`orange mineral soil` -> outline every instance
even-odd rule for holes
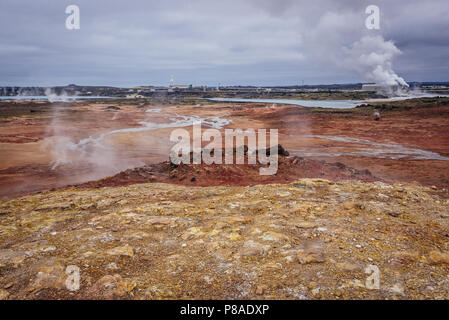
[[[11,198],[28,193],[72,185],[105,186],[149,182],[167,182],[179,184],[203,186],[216,185],[247,185],[290,182],[300,178],[320,178],[332,180],[359,180],[363,181],[412,182],[441,189],[449,189],[449,105],[445,99],[434,102],[402,102],[392,107],[388,105],[379,109],[380,119],[374,120],[372,108],[359,108],[348,110],[314,109],[295,106],[254,103],[224,103],[196,105],[154,105],[132,104],[125,101],[110,108],[110,104],[81,102],[58,104],[33,103],[18,105],[3,103],[0,109],[0,198]],[[170,148],[174,143],[170,142],[170,133],[179,126],[191,132],[193,128],[185,124],[193,117],[203,119],[204,129],[215,125],[223,132],[224,128],[245,129],[279,129],[279,143],[290,153],[281,157],[277,175],[263,177],[259,175],[258,166],[242,165],[182,166],[175,168],[167,162]],[[11,114],[17,107],[23,112]]]

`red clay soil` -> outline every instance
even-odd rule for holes
[[[238,165],[234,164],[185,164],[175,165],[168,161],[127,170],[111,177],[78,185],[78,187],[98,187],[123,186],[140,183],[152,183],[156,182],[197,186],[216,186],[220,185],[237,186],[246,186],[262,184],[283,183],[288,183],[303,178],[321,178],[333,181],[348,180],[357,180],[367,182],[380,181],[367,170],[360,171],[349,167],[341,163],[328,163],[316,160],[310,160],[294,156],[289,158],[288,152],[279,146],[278,169],[276,175],[260,175],[259,168],[268,166],[257,163],[253,165],[245,164]]]
[[[280,140],[286,148],[294,149],[297,142],[294,138],[309,134],[348,137],[370,140],[379,143],[396,143],[411,148],[417,148],[438,153],[442,156],[449,157],[449,99],[426,99],[397,102],[392,102],[385,106],[378,106],[374,109],[370,108],[358,108],[351,110],[323,110],[313,111],[309,109],[289,106],[279,106],[275,108],[252,108],[248,105],[242,105],[238,111],[242,115],[263,122],[267,128],[279,128]],[[435,186],[441,189],[449,189],[449,162],[438,160],[384,159],[374,157],[354,156],[342,156],[331,159],[360,170],[369,169],[372,174],[381,179],[388,182],[415,182],[428,186]],[[343,146],[337,142],[329,141],[319,141],[325,143],[324,147]],[[380,121],[374,121],[373,110],[379,110],[381,116]],[[324,160],[329,161],[329,157],[316,157],[315,160]],[[311,147],[320,146],[312,143]],[[349,149],[352,144],[345,144]]]

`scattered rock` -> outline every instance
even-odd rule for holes
[[[114,270],[112,271],[118,270],[120,269],[116,263],[112,262],[110,263],[106,266],[107,271],[108,270]]]
[[[316,297],[318,296],[320,292],[320,288],[318,287],[314,288],[311,290],[312,295]]]
[[[429,260],[431,264],[449,264],[449,254],[437,251],[431,251],[429,255]]]
[[[5,290],[1,289],[0,290],[0,300],[7,300],[9,296],[9,292]]]
[[[259,255],[262,256],[266,255],[269,251],[271,246],[258,243],[252,240],[247,240],[243,245],[240,250],[240,256],[255,256]]]
[[[147,219],[147,222],[152,225],[169,225],[173,223],[174,222],[173,219],[166,217],[151,217]]]
[[[66,275],[64,266],[58,261],[54,259],[49,259],[35,266],[36,277],[32,285],[31,290],[38,290],[46,288],[62,289],[67,288],[65,284],[67,275]]]
[[[347,286],[351,287],[360,288],[365,288],[365,286],[362,282],[362,281],[358,279],[355,279],[347,281]]]
[[[268,288],[266,285],[258,285],[256,289],[256,295],[263,295],[264,293]]]
[[[113,111],[121,110],[121,108],[116,106],[109,106],[104,109],[106,110],[115,110]]]
[[[308,252],[299,252],[297,255],[297,260],[298,260],[300,264],[320,263],[326,262],[323,254],[322,253]]]
[[[389,212],[387,213],[389,216],[396,217],[394,218],[399,217],[399,213],[395,212]]]
[[[273,241],[277,242],[284,241],[289,239],[286,235],[279,233],[271,231],[267,231],[267,232],[263,234],[260,238],[261,238],[266,241]]]
[[[305,179],[294,183],[308,188],[296,188],[294,184],[258,185],[247,187],[189,187],[155,183],[109,188],[69,188],[27,196],[9,201],[0,201],[0,210],[9,212],[0,222],[1,237],[0,259],[1,289],[10,293],[8,298],[141,299],[200,299],[206,297],[214,299],[264,298],[283,299],[336,299],[392,299],[406,297],[412,299],[436,299],[448,296],[447,280],[448,252],[447,219],[440,218],[449,203],[445,194],[436,193],[418,185],[389,185],[385,183],[341,182],[336,183],[317,179]],[[65,286],[68,276],[66,267],[73,264],[82,268],[80,290],[70,292]],[[382,289],[369,290],[366,279],[377,274],[360,271],[372,262],[378,265]],[[351,199],[361,205],[346,211],[342,199]],[[401,212],[401,219],[389,218],[386,212]],[[72,203],[67,211],[59,208],[65,204]],[[81,209],[91,203],[98,204],[90,209]]]
[[[27,257],[25,251],[6,249],[2,249],[4,250],[0,250],[0,262],[13,264],[14,265],[20,265],[26,258]]]
[[[134,253],[133,248],[128,245],[124,245],[126,246],[122,246],[116,247],[107,251],[106,253],[109,255],[122,256],[126,256],[133,257],[134,255]]]
[[[408,265],[414,262],[418,261],[419,258],[417,254],[415,253],[402,252],[395,254],[395,255],[392,259],[392,264],[395,265]]]
[[[343,203],[343,207],[347,210],[351,210],[357,208],[357,204],[351,201],[348,201]]]
[[[234,232],[230,234],[228,238],[228,239],[232,241],[237,240],[241,238],[241,235],[238,233]]]
[[[153,286],[149,288],[145,291],[145,297],[152,300],[155,299],[169,299],[174,297],[174,295],[172,291],[162,285],[157,285],[159,286]]]
[[[347,262],[342,262],[344,263],[339,263],[335,264],[336,268],[341,270],[344,271],[348,271],[352,272],[353,271],[359,270],[362,268],[358,265]]]
[[[400,284],[395,284],[394,286],[389,289],[389,291],[395,294],[399,294],[404,296],[405,295],[405,291],[404,287]]]
[[[288,192],[282,192],[278,193],[278,196],[281,197],[287,197],[291,195],[291,193],[287,191]]]
[[[222,221],[222,222],[233,225],[238,224],[247,224],[251,222],[252,220],[251,218],[244,216],[227,216],[229,217],[224,217],[219,220]]]
[[[174,227],[176,224],[175,220],[173,218],[156,216],[157,217],[151,217],[147,219],[147,223],[157,230],[162,230],[169,227]]]
[[[120,274],[116,274],[114,275],[108,275],[104,276],[97,281],[88,291],[89,295],[98,297],[102,296],[106,299],[116,299],[125,297],[126,295],[130,293],[136,288],[137,284],[135,281],[129,280],[123,280]]]
[[[297,260],[300,264],[321,263],[325,262],[324,249],[318,243],[314,242],[308,242],[304,244],[303,248],[298,250],[298,252],[296,256]]]
[[[184,240],[188,240],[194,238],[200,237],[200,236],[204,235],[204,232],[201,231],[201,228],[197,227],[190,227],[186,232],[181,235],[181,238]]]
[[[317,224],[313,222],[303,221],[304,222],[299,222],[294,225],[298,228],[307,229],[309,229],[314,228],[316,225]]]

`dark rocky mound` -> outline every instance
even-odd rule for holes
[[[275,175],[260,175],[259,169],[269,165],[255,164],[247,164],[248,150],[247,146],[233,149],[234,154],[244,151],[245,157],[245,164],[219,164],[183,164],[175,165],[169,161],[126,170],[114,176],[82,184],[81,187],[93,187],[122,186],[139,183],[149,183],[157,182],[199,186],[234,185],[242,186],[275,183],[288,183],[303,178],[321,178],[333,181],[348,180],[358,180],[368,182],[381,180],[372,175],[368,170],[360,171],[340,163],[327,163],[323,161],[311,160],[295,156],[289,157],[289,153],[279,144],[278,149],[278,169]],[[256,151],[270,154],[270,149]],[[226,150],[222,150],[223,158]],[[193,160],[193,152],[189,157]]]
[[[117,111],[122,109],[116,106],[109,106],[105,108],[105,110],[110,111]]]

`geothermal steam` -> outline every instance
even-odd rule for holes
[[[126,150],[121,150],[112,143],[110,138],[117,134],[143,132],[158,129],[192,126],[194,122],[201,121],[203,125],[218,129],[221,129],[231,121],[217,116],[212,116],[204,118],[196,116],[185,116],[176,114],[175,118],[171,115],[169,123],[155,123],[147,121],[140,121],[138,127],[125,128],[107,131],[100,134],[80,138],[83,133],[82,128],[77,128],[76,125],[80,121],[73,112],[67,113],[62,110],[66,107],[61,103],[53,103],[53,109],[52,120],[47,129],[47,137],[44,146],[45,150],[50,153],[52,160],[52,170],[58,169],[58,173],[67,172],[67,168],[79,177],[78,181],[82,182],[90,180],[95,180],[131,168],[144,165],[142,161],[130,158],[126,153]],[[157,145],[159,149],[167,146],[160,146],[158,141],[150,142],[153,147]],[[159,113],[162,109],[151,109],[146,113]],[[54,99],[58,101],[63,97],[55,96]],[[148,146],[146,140],[143,145]]]
[[[326,64],[332,63],[345,71],[349,71],[359,74],[362,81],[376,83],[377,85],[385,87],[386,91],[394,91],[391,89],[400,89],[408,86],[407,82],[393,70],[393,61],[402,53],[392,40],[385,40],[378,30],[366,30],[364,10],[353,10],[349,8],[343,12],[339,11],[332,12],[327,10],[324,14],[321,10],[309,12],[307,16],[303,13],[302,17],[305,21],[303,27],[308,32],[302,34],[304,38],[304,49],[307,55],[316,62],[319,68]],[[352,8],[354,4],[348,2],[347,6]]]
[[[57,94],[53,89],[49,88],[48,87],[45,91],[45,95],[46,95],[48,100],[52,103],[57,102],[67,102],[71,100],[71,99],[64,90],[63,90],[61,94]]]
[[[96,137],[91,136],[80,139],[78,136],[83,133],[81,128],[76,127],[77,119],[69,115],[74,113],[67,113],[63,111],[64,105],[60,103],[53,103],[52,120],[46,131],[47,138],[43,146],[44,150],[50,153],[52,160],[52,170],[62,169],[63,171],[57,171],[62,174],[64,169],[70,169],[73,175],[76,175],[79,182],[98,179],[108,175],[114,174],[123,170],[137,166],[142,165],[142,161],[125,159],[119,155],[114,147],[107,144],[103,139],[103,134]],[[57,101],[67,101],[67,95],[58,95],[51,91],[47,91],[50,102]]]
[[[343,52],[345,56],[344,63],[346,67],[359,73],[362,77],[368,81],[374,82],[379,85],[385,87],[393,87],[397,86],[399,88],[409,86],[405,80],[394,72],[392,68],[392,63],[395,56],[401,54],[401,52],[392,41],[385,41],[383,37],[379,35],[377,36],[365,36],[353,44],[350,48],[344,47]]]

